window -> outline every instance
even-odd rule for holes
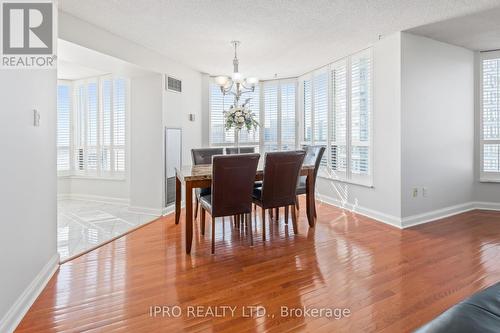
[[[71,97],[72,93],[70,84],[59,82],[57,89],[57,169],[59,173],[69,172],[71,168],[71,161],[70,157],[71,153],[71,109],[72,111],[71,105],[72,101]]]
[[[210,117],[210,145],[230,145],[234,143],[234,131],[225,131],[224,124],[224,117],[223,112],[228,110],[230,106],[234,104],[234,96],[230,95],[223,95],[220,89],[213,81],[210,85],[209,97]],[[249,98],[248,106],[255,115],[257,121],[259,121],[260,113],[260,93],[258,85],[253,92],[244,93],[241,98],[243,103]],[[248,132],[245,130],[240,131],[240,143],[243,144],[258,145],[259,141],[259,129]]]
[[[304,127],[304,144],[325,145],[327,149],[321,164],[331,177],[362,184],[371,185],[371,70],[371,50],[366,50],[331,64],[327,73],[323,70],[313,73],[312,78],[303,79],[304,96],[303,101]]]
[[[296,81],[268,81],[263,83],[263,90],[264,120],[262,125],[264,130],[263,141],[264,151],[289,150],[295,149],[296,145],[295,135],[296,129]]]
[[[126,140],[126,113],[128,101],[127,80],[123,78],[102,77],[76,81],[71,84],[58,86],[58,171],[69,171],[68,174],[105,177],[112,176],[124,177],[126,168],[125,154]]]
[[[258,150],[263,151],[284,150],[295,149],[296,111],[296,81],[266,81],[255,87],[255,91],[243,94],[241,98],[243,102],[250,99],[248,104],[251,110],[255,115],[261,126],[255,130],[248,132],[245,130],[240,131],[240,144],[245,145],[256,146]],[[234,131],[225,131],[223,111],[228,110],[230,106],[234,104],[234,97],[231,95],[224,96],[217,85],[210,82],[209,91],[210,135],[210,144],[213,146],[230,146],[234,144]]]
[[[480,130],[481,154],[480,162],[481,170],[480,177],[482,181],[500,181],[500,52],[484,52],[481,58],[481,95],[480,99],[481,107],[481,126]]]

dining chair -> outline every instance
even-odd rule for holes
[[[226,147],[226,153],[227,155],[240,154],[254,153],[255,151],[255,147],[243,147],[239,148],[233,147]]]
[[[201,231],[204,236],[205,224],[205,212],[208,211],[212,219],[211,234],[212,240],[212,246],[211,253],[215,254],[215,221],[217,217],[232,216],[247,216],[247,228],[251,245],[253,245],[252,224],[252,192],[258,163],[260,156],[259,154],[245,154],[243,155],[234,155],[214,156],[213,159],[211,194],[200,197],[201,213]]]
[[[212,164],[212,157],[216,155],[223,155],[223,148],[202,148],[200,149],[191,149],[192,161],[193,165],[208,164]],[[195,188],[195,209],[194,218],[196,219],[198,214],[199,204],[199,200],[201,196],[205,195],[210,194],[211,190],[210,188]]]
[[[296,187],[300,171],[305,155],[305,151],[300,151],[296,151],[274,152],[266,153],[265,158],[264,173],[262,187],[254,188],[253,195],[253,199],[254,203],[261,207],[262,211],[263,239],[265,242],[265,223],[265,209],[276,209],[277,212],[280,207],[287,209],[291,205],[292,213],[292,221],[294,234],[298,233],[297,219],[295,208],[297,198],[296,193]],[[289,223],[286,218],[284,223]]]
[[[326,148],[323,146],[311,146],[313,145],[305,147],[306,154],[303,163],[307,165],[315,165],[314,172],[314,184],[316,181],[317,175],[319,170],[322,158],[324,154]],[[306,194],[306,180],[307,180],[306,176],[300,176],[298,181],[296,194],[298,195],[296,196]],[[299,205],[299,201],[297,198],[296,203],[296,207],[298,211],[300,209]],[[314,209],[314,213],[316,217],[316,209]]]

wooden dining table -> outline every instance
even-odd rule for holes
[[[203,165],[185,166],[175,169],[176,175],[176,190],[175,213],[175,223],[179,225],[181,210],[181,196],[182,186],[183,182],[185,186],[185,249],[187,254],[190,254],[192,245],[193,233],[193,189],[198,188],[207,188],[211,187],[212,179],[212,164],[201,164]],[[315,188],[314,165],[302,165],[300,172],[300,176],[306,176],[306,210],[308,222],[310,227],[314,227],[316,221],[315,194]],[[255,180],[259,181],[263,179],[264,164],[261,158],[258,165]]]

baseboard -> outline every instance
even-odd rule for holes
[[[158,217],[163,215],[163,209],[161,208],[139,207],[141,206],[129,206],[128,209],[128,211],[135,213],[137,213],[154,216]]]
[[[103,196],[102,196],[82,194],[68,193],[70,194],[58,194],[57,199],[60,200],[74,200],[89,201],[108,204],[115,204],[126,205],[130,204],[128,199]]]
[[[468,202],[462,204],[451,206],[436,210],[420,214],[418,214],[402,218],[402,227],[406,228],[438,220],[455,215],[476,209],[478,209],[474,202]]]
[[[0,321],[0,332],[13,332],[20,322],[47,284],[50,279],[57,270],[59,266],[59,254],[55,254],[47,263],[23,292],[5,315]]]
[[[162,213],[163,216],[165,216],[170,214],[174,212],[175,212],[175,204],[172,204],[168,206],[163,208]]]
[[[418,225],[435,221],[448,217],[476,209],[500,211],[500,203],[488,202],[469,202],[440,209],[424,213],[410,216],[402,218],[390,215],[374,210],[347,202],[343,202],[328,196],[318,194],[318,200],[325,203],[368,217],[375,220],[398,228],[403,229]]]
[[[475,209],[486,210],[500,211],[500,203],[490,202],[474,202]]]
[[[317,194],[319,201],[336,206],[337,207],[348,210],[354,213],[362,215],[394,227],[401,228],[401,218],[387,214],[364,207],[347,202],[343,202],[337,199],[328,196]]]

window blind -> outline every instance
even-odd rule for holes
[[[264,89],[263,93],[264,103],[263,101],[264,109],[264,133],[263,137],[264,145],[264,151],[275,151],[279,149],[278,142],[278,99],[279,83],[271,81],[264,83]]]
[[[225,132],[224,123],[224,117],[223,112],[229,108],[234,102],[234,97],[230,95],[224,96],[219,87],[214,83],[210,83],[209,100],[210,124],[210,143],[215,145],[226,144],[234,143],[234,132],[230,131]]]
[[[281,84],[281,130],[281,150],[294,150],[296,146],[296,83],[295,82],[286,82]]]
[[[303,83],[303,126],[304,132],[303,134],[305,142],[312,142],[312,87],[311,80],[304,80]]]
[[[314,144],[326,147],[328,132],[328,72],[322,72],[322,73],[315,75],[313,79],[313,113],[314,125],[313,129],[314,135]],[[321,162],[322,167],[327,165],[327,154],[325,154]]]
[[[361,184],[370,185],[372,181],[371,162],[371,132],[372,102],[371,90],[372,78],[372,56],[370,48],[330,64],[327,72],[323,69],[307,74],[303,80],[304,97],[303,101],[304,129],[304,139],[303,146],[311,144],[325,146],[326,150],[321,163],[324,171],[328,170],[331,177],[341,180],[345,180]]]
[[[347,61],[341,61],[332,65],[331,76],[332,96],[331,100],[332,104],[331,129],[330,154],[330,165],[331,169],[337,177],[344,177],[347,170],[347,93]]]
[[[70,156],[71,134],[71,85],[59,84],[57,88],[57,171],[69,171],[71,168]]]
[[[480,179],[486,181],[500,181],[500,52],[488,52],[482,53],[481,70],[482,75],[481,80],[481,172]]]
[[[102,77],[76,81],[71,85],[58,85],[58,120],[58,145],[65,148],[58,149],[58,168],[68,170],[73,174],[95,176],[123,176],[126,169],[126,119],[128,96],[127,80],[123,78]],[[68,102],[72,99],[68,96],[73,96],[73,102]],[[74,118],[74,123],[67,124]],[[65,149],[68,153],[66,157]]]
[[[370,171],[369,168],[370,123],[371,105],[371,57],[369,52],[362,52],[355,55],[351,58],[351,130],[351,149],[350,153],[351,161],[351,170],[352,174],[368,175]]]

